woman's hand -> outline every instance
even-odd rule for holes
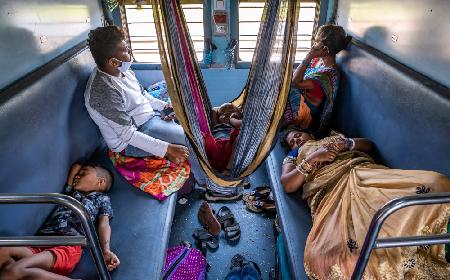
[[[312,47],[302,62],[297,68],[294,72],[292,80],[293,86],[300,89],[312,89],[314,85],[311,80],[304,80],[304,76],[308,66],[314,58],[322,57],[327,56],[329,52],[328,48],[321,43],[316,43]]]
[[[339,152],[331,150],[326,147],[322,147],[320,148],[311,154],[310,154],[306,160],[308,163],[313,164],[317,162],[330,162],[334,160],[338,153]]]
[[[176,164],[180,164],[186,161],[189,156],[189,150],[185,146],[173,144],[169,144],[167,151],[165,156],[172,162]]]
[[[328,47],[327,47],[322,44],[314,43],[312,47],[304,59],[311,60],[315,58],[327,56],[329,54],[329,50]]]

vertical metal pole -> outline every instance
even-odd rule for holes
[[[362,249],[351,278],[353,280],[358,280],[362,278],[364,272],[369,260],[372,251],[380,230],[381,228],[382,222],[380,223],[381,210],[379,210],[373,218],[368,230],[368,234],[366,236]]]
[[[88,240],[89,247],[91,255],[93,258],[97,268],[99,275],[102,280],[110,280],[111,278],[106,266],[100,246],[97,234],[93,224],[90,220],[89,214],[86,211],[83,205],[74,199],[78,204],[68,204],[67,206],[73,210],[79,217],[86,236]]]

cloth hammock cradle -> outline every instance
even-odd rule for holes
[[[170,97],[177,117],[185,132],[191,144],[191,149],[195,152],[204,171],[211,181],[216,185],[226,187],[235,186],[244,178],[254,172],[264,160],[272,148],[283,113],[289,91],[295,53],[298,16],[300,3],[296,0],[267,0],[264,8],[256,48],[246,84],[240,95],[232,103],[237,106],[241,106],[243,110],[243,124],[237,140],[231,173],[231,177],[216,172],[207,160],[202,134],[212,135],[211,118],[212,108],[197,60],[193,45],[179,0],[153,0],[153,9],[162,67]]]

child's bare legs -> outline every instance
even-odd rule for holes
[[[45,280],[69,280],[70,278],[50,272],[52,269],[55,261],[55,257],[50,251],[45,251],[35,254],[27,247],[4,247],[0,249],[0,280],[28,279]]]
[[[29,248],[25,247],[0,247],[0,272],[3,271],[4,267],[14,262],[23,258],[28,257],[33,255],[32,251]]]

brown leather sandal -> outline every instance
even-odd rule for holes
[[[271,188],[267,186],[259,186],[261,187],[256,187],[255,190],[252,191],[244,194],[242,199],[243,199],[244,202],[251,201],[262,200],[266,199],[270,196],[271,192]]]
[[[247,209],[254,213],[276,213],[276,208],[275,203],[273,200],[267,199],[263,199],[265,200],[251,200],[245,201],[245,206],[246,204]]]
[[[198,212],[198,218],[203,227],[210,233],[215,236],[219,235],[219,234],[221,230],[221,225],[216,216],[214,212],[206,201],[204,201],[201,206]]]

